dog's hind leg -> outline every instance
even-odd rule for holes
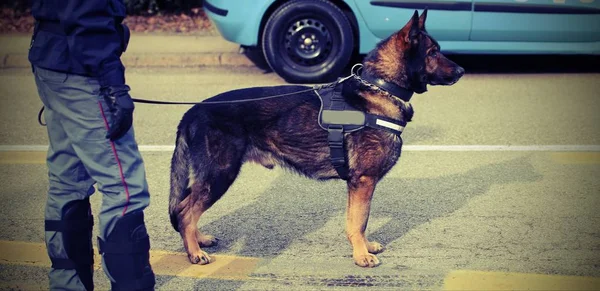
[[[356,264],[362,267],[374,267],[380,264],[378,259],[374,254],[381,252],[384,249],[382,245],[376,242],[369,242],[365,235],[370,209],[371,200],[376,184],[376,180],[372,177],[362,176],[354,181],[348,181],[348,199],[346,216],[346,227],[347,237],[353,248],[353,258]]]
[[[197,226],[200,217],[206,208],[204,200],[209,195],[205,194],[210,190],[201,182],[196,182],[191,185],[191,193],[180,203],[181,207],[178,209],[179,231],[189,258],[190,262],[196,264],[209,264],[212,260],[207,253],[200,249],[198,237],[199,232]]]
[[[199,247],[208,247],[216,245],[219,240],[210,235],[201,233],[197,226],[201,215],[220,199],[229,188],[239,173],[241,166],[245,148],[245,143],[241,140],[229,136],[223,135],[218,139],[207,140],[207,147],[208,152],[204,154],[191,153],[191,159],[193,162],[193,176],[191,185],[190,201],[182,201],[182,205],[189,205],[188,210],[189,213],[181,212],[181,221],[185,223],[180,232],[191,263],[207,264],[213,260]],[[212,138],[219,136],[221,132],[214,132]]]

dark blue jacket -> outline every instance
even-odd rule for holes
[[[48,69],[98,78],[102,87],[125,84],[124,71],[125,69],[120,59],[121,54],[125,51],[129,38],[129,29],[121,23],[127,14],[123,0],[32,0],[32,15],[35,19],[36,23],[29,52],[29,60],[33,65]]]

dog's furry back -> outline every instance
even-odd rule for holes
[[[254,161],[269,167],[280,165],[304,175],[316,178],[327,178],[334,175],[333,169],[328,160],[327,133],[318,126],[317,119],[320,102],[318,98],[310,88],[305,86],[275,86],[241,89],[223,93],[206,100],[211,102],[216,101],[228,101],[259,98],[297,92],[301,93],[255,101],[219,104],[199,103],[185,113],[178,126],[175,149],[171,163],[171,184],[169,204],[169,212],[172,225],[178,232],[177,206],[189,195],[193,177],[200,177],[204,180],[215,181],[213,187],[218,186],[218,179],[227,179],[231,177],[204,177],[203,173],[214,173],[216,167],[234,167],[227,171],[227,175],[237,175],[239,168],[244,161]],[[322,163],[304,162],[314,160],[316,154],[323,155]],[[211,158],[219,156],[219,163]],[[211,171],[205,170],[211,166]],[[321,153],[314,149],[320,149]]]

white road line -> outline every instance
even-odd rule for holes
[[[470,152],[483,151],[523,151],[527,152],[532,151],[561,152],[600,152],[600,145],[404,145],[402,149],[404,151],[437,151],[441,152],[448,151]],[[0,152],[23,151],[47,151],[48,147],[47,145],[0,145]],[[170,145],[140,145],[139,148],[141,152],[171,152],[174,150],[174,146]]]
[[[600,145],[405,145],[401,150],[412,151],[541,151],[560,152],[564,151],[571,152],[577,152],[581,151],[588,152],[596,152],[600,151]]]

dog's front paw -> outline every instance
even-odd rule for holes
[[[203,265],[211,263],[212,261],[211,257],[205,252],[200,250],[199,252],[196,252],[192,254],[188,254],[188,257],[191,263],[194,264],[198,264]]]
[[[376,256],[372,254],[367,254],[365,255],[356,255],[352,256],[354,257],[355,264],[361,267],[374,267],[379,266],[380,262]]]
[[[369,253],[373,254],[377,254],[383,252],[385,249],[385,247],[379,243],[377,242],[369,242],[367,246],[368,250]]]

